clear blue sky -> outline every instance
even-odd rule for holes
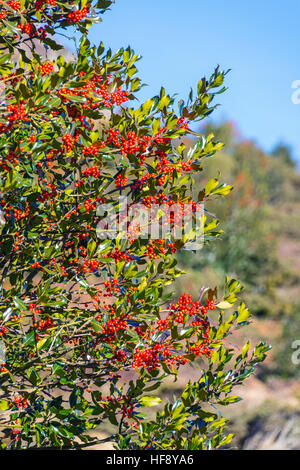
[[[292,90],[291,85],[294,80],[300,80],[300,0],[215,0],[211,1],[195,0],[116,0],[116,4],[103,17],[103,22],[91,28],[90,37],[96,43],[102,42],[114,50],[129,45],[144,58],[138,63],[139,75],[149,86],[140,92],[141,99],[155,95],[163,85],[170,94],[179,93],[182,98],[186,98],[191,85],[195,86],[198,80],[211,72],[218,63],[222,69],[232,69],[226,80],[227,92],[217,97],[221,105],[213,114],[217,121],[224,118],[235,121],[244,136],[254,140],[268,152],[278,141],[284,141],[293,147],[295,157],[300,164],[300,105],[293,104],[291,100]]]

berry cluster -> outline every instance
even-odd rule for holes
[[[102,331],[103,335],[105,335],[105,342],[110,343],[111,343],[116,340],[116,335],[119,330],[123,330],[126,328],[127,324],[126,320],[124,320],[121,318],[115,318],[110,320],[103,326]]]
[[[66,152],[67,153],[71,152],[73,148],[75,142],[75,138],[68,134],[67,134],[63,136],[62,140],[64,143],[63,148]]]
[[[99,178],[100,176],[100,168],[96,165],[95,165],[91,167],[81,171],[81,173],[83,177],[89,177],[91,176],[95,178]]]
[[[162,344],[156,343],[154,346],[143,350],[139,347],[137,347],[135,352],[134,357],[133,367],[138,368],[145,368],[149,371],[160,369],[161,363],[165,363],[167,365],[174,365],[179,366],[187,363],[188,359],[183,355],[174,355],[169,346]]]
[[[99,269],[99,262],[96,260],[86,260],[83,264],[81,268],[81,270],[83,273],[87,273],[89,272],[91,273]]]
[[[23,104],[18,104],[14,105],[7,105],[6,109],[9,114],[6,116],[6,120],[10,123],[9,128],[16,122],[18,123],[23,120],[29,120],[27,119],[26,118],[26,110]]]
[[[76,10],[72,12],[68,13],[68,16],[69,22],[74,24],[79,22],[83,20],[87,15],[89,13],[89,9],[85,7],[82,9]]]
[[[200,314],[205,316],[208,310],[213,310],[216,308],[213,300],[209,301],[208,299],[206,306],[201,305],[200,301],[193,301],[192,296],[186,293],[181,296],[176,304],[170,304],[169,308],[170,314],[173,318],[175,318],[178,323],[185,323],[188,319],[192,317],[196,317]]]
[[[26,409],[28,405],[27,400],[23,398],[23,397],[19,395],[15,395],[13,399],[13,402],[9,404],[10,407],[14,407],[15,406],[19,409],[21,408]]]
[[[5,332],[6,334],[7,332],[8,331],[6,327],[2,327],[1,329],[0,327],[0,337],[4,336]]]
[[[17,0],[12,0],[8,2],[7,5],[12,8],[12,9],[16,11],[20,10],[21,6],[21,2]]]
[[[84,147],[82,148],[82,152],[84,156],[97,156],[99,153],[100,148],[103,148],[105,145],[105,143],[103,143],[99,146],[93,145],[87,146],[89,147]]]
[[[22,32],[22,33],[26,34],[30,36],[33,36],[34,32],[34,28],[33,24],[29,23],[25,23],[23,24],[19,24],[18,27]]]
[[[49,75],[54,69],[54,64],[52,62],[48,61],[43,64],[42,63],[39,67],[40,72],[42,76]]]
[[[119,174],[115,179],[115,184],[116,188],[121,188],[125,186],[126,186],[127,182],[127,177],[126,175],[122,176],[122,174]]]

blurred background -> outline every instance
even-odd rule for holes
[[[201,285],[222,286],[226,274],[242,281],[245,289],[242,295],[254,315],[251,325],[239,331],[233,339],[233,346],[239,346],[249,338],[254,342],[264,339],[272,344],[273,350],[254,377],[248,380],[243,388],[237,391],[245,400],[224,410],[224,415],[230,417],[230,428],[236,433],[235,446],[245,449],[300,449],[300,353],[297,358],[294,341],[300,340],[300,105],[300,27],[300,4],[298,0],[264,1],[217,0],[213,2],[168,0],[160,1],[116,0],[116,6],[104,15],[103,22],[90,30],[90,39],[97,44],[102,41],[113,50],[129,45],[144,57],[139,63],[139,75],[147,85],[138,95],[141,101],[157,94],[163,85],[171,96],[176,93],[183,99],[187,98],[190,89],[205,75],[209,75],[218,63],[223,70],[231,69],[226,80],[227,92],[219,96],[220,107],[212,114],[211,120],[196,130],[215,133],[215,138],[225,143],[224,149],[204,163],[204,179],[215,177],[220,170],[222,181],[233,185],[234,189],[230,195],[207,208],[218,215],[224,234],[219,240],[195,253],[187,252],[178,255],[179,264],[187,273],[176,286],[176,295],[188,291],[197,296]],[[192,372],[188,370],[181,381],[169,385],[163,392],[167,394],[177,392]],[[72,44],[64,42],[72,49]]]

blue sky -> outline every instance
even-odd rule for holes
[[[296,105],[292,103],[291,96],[293,92],[291,85],[294,80],[300,80],[300,0],[215,0],[211,1],[195,0],[116,0],[116,4],[104,15],[102,23],[92,27],[90,37],[96,44],[103,40],[104,44],[114,50],[131,45],[144,58],[138,63],[139,75],[149,86],[141,91],[139,97],[143,99],[156,94],[163,85],[170,94],[177,93],[185,99],[191,86],[195,86],[202,76],[210,74],[218,63],[222,69],[232,69],[226,80],[228,91],[217,98],[221,105],[213,114],[215,120],[228,119],[235,121],[244,136],[254,140],[267,152],[280,140],[292,145],[295,157],[300,164],[300,104]]]

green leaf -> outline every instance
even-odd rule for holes
[[[59,44],[55,41],[52,39],[51,39],[48,37],[43,40],[45,44],[46,43],[51,49],[58,51],[56,50],[60,50],[63,49],[63,46]]]
[[[27,372],[27,377],[28,375],[29,380],[34,386],[41,382],[41,379],[39,375],[35,369],[32,369]]]
[[[162,400],[158,397],[152,396],[144,396],[139,399],[139,403],[143,406],[147,406],[149,407],[156,406],[161,403]]]
[[[23,342],[23,346],[31,346],[35,344],[35,335],[33,330],[26,335],[24,337]]]
[[[245,359],[247,357],[250,346],[250,341],[248,341],[244,346],[242,349],[242,358]]]
[[[0,402],[0,409],[6,411],[4,410],[8,410],[10,408],[9,406],[9,402],[7,400],[3,399]]]
[[[215,179],[212,179],[206,184],[205,189],[205,194],[208,195],[212,193],[213,189],[217,186],[219,182],[218,179],[214,178]]]
[[[226,301],[222,301],[217,304],[215,305],[220,309],[225,309],[232,308],[233,305],[230,303]]]
[[[246,321],[250,316],[250,311],[246,308],[244,303],[243,303],[239,306],[238,310],[237,323],[240,323]]]
[[[222,184],[212,191],[211,190],[211,194],[218,195],[226,195],[230,193],[232,191],[233,187],[231,185],[223,184]]]
[[[13,300],[14,303],[17,308],[21,310],[26,310],[26,306],[23,301],[16,297],[14,297]]]
[[[102,331],[102,327],[96,320],[92,319],[91,322],[91,326],[96,333],[97,331],[97,333]]]
[[[219,402],[219,404],[226,406],[230,404],[236,403],[242,400],[242,398],[237,396],[229,396],[231,397],[227,397]]]
[[[96,242],[92,239],[88,242],[87,249],[87,253],[90,259],[91,258],[94,254],[96,250]]]
[[[43,349],[43,348],[46,344],[48,341],[48,344],[51,340],[50,338],[46,337],[41,339],[40,339],[37,344],[37,348],[38,350]]]

